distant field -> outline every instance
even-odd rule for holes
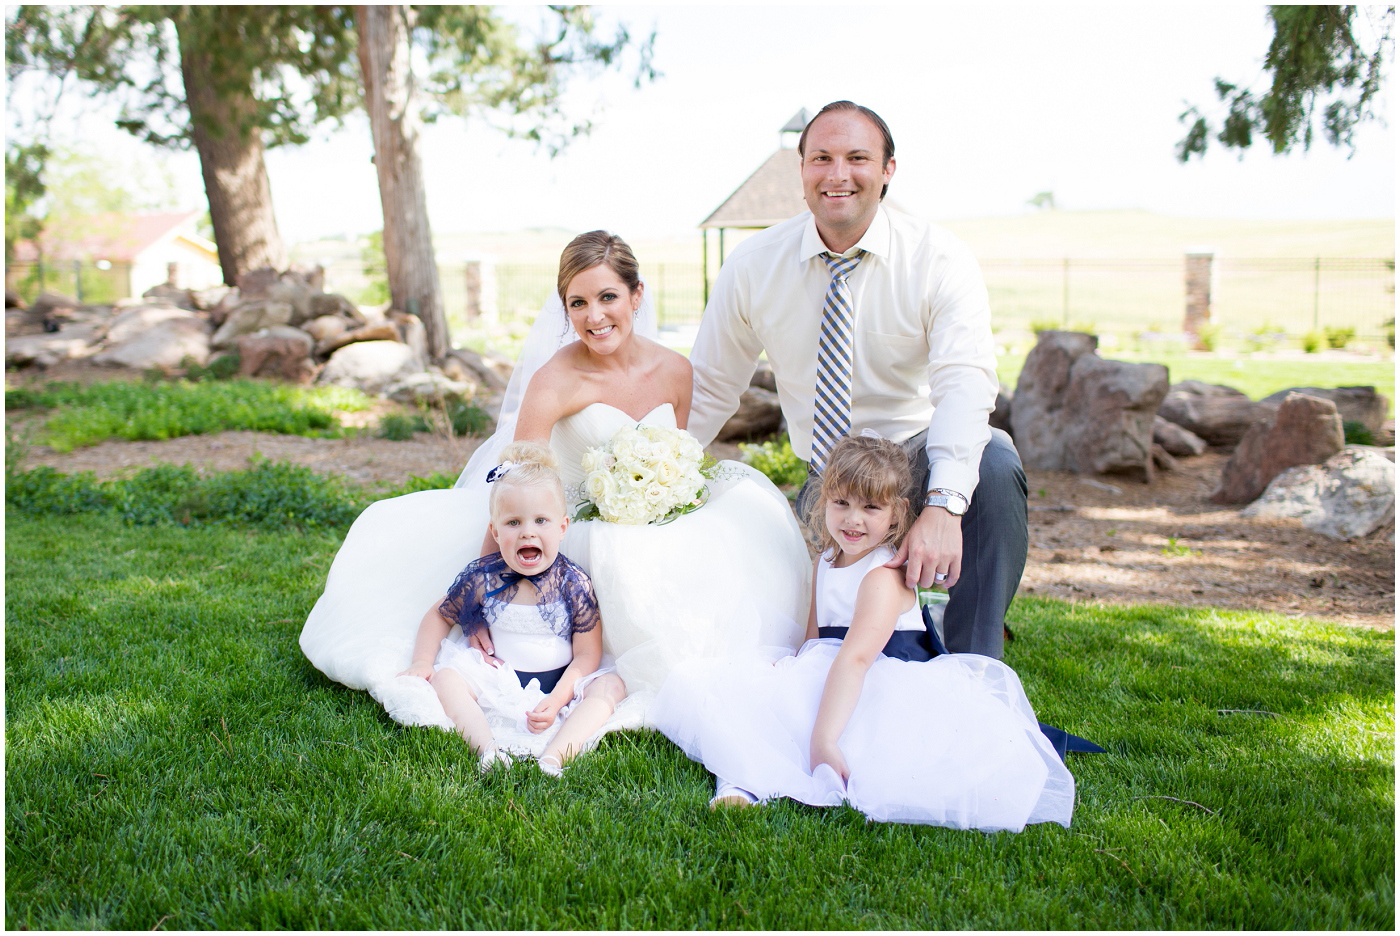
[[[970,245],[982,264],[998,329],[1027,332],[1038,323],[1092,329],[1129,348],[1141,333],[1179,334],[1184,307],[1184,254],[1203,249],[1213,253],[1212,316],[1221,331],[1219,348],[1247,350],[1257,332],[1284,336],[1284,347],[1298,348],[1303,334],[1330,326],[1353,328],[1357,344],[1379,349],[1394,307],[1394,219],[1339,221],[1274,221],[1180,218],[1137,211],[1095,212],[1050,211],[1003,218],[947,220],[939,222]],[[576,231],[551,228],[488,234],[439,234],[436,239],[444,301],[454,328],[467,326],[465,263],[481,260],[490,271],[483,289],[502,318],[533,316],[551,289],[560,252]],[[702,314],[705,292],[699,229],[668,237],[631,240],[667,323],[695,323]],[[366,287],[358,244],[346,241],[327,241],[295,247],[296,260],[326,263],[328,287],[356,298]],[[708,274],[713,280],[719,265],[719,237],[714,231],[709,238]],[[726,255],[753,232],[729,231],[725,239]]]

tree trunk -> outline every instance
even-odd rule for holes
[[[408,6],[355,6],[358,46],[366,108],[370,119],[383,213],[383,243],[392,303],[395,308],[417,314],[424,324],[429,354],[435,363],[443,359],[450,345],[428,217],[421,162],[417,153],[420,122],[415,108],[409,46],[413,13]]]
[[[251,87],[251,74],[246,77],[219,73],[215,58],[209,51],[210,43],[236,41],[236,37],[208,35],[199,19],[175,16],[186,100],[190,113],[193,143],[199,155],[224,282],[235,286],[239,274],[264,267],[285,271],[290,261],[277,228],[264,159],[261,130],[247,125],[257,106]]]

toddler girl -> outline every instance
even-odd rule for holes
[[[1069,825],[1074,793],[1073,779],[1042,732],[1015,672],[998,660],[975,654],[947,654],[926,627],[915,592],[904,585],[904,570],[883,567],[912,522],[906,493],[911,483],[908,459],[900,447],[881,438],[846,437],[833,448],[808,520],[820,541],[806,641],[798,653],[770,663],[756,658],[700,661],[674,672],[654,703],[650,722],[719,777],[717,802],[754,803],[783,795],[818,807],[848,802],[874,820],[935,824],[959,828],[1020,830],[1027,823],[1051,821]]]
[[[529,748],[528,736],[552,733],[538,760],[540,769],[555,776],[608,718],[627,692],[611,666],[601,668],[602,634],[598,605],[587,573],[558,552],[569,522],[557,460],[547,447],[534,442],[514,442],[501,451],[502,464],[491,472],[490,530],[501,551],[476,559],[459,575],[445,597],[428,610],[421,621],[410,667],[402,674],[428,679],[460,734],[480,757],[483,770],[498,761],[510,763],[503,744],[498,748],[497,733],[523,735],[526,743],[509,745],[512,749]],[[472,634],[488,629],[491,657],[469,643]],[[461,636],[448,635],[454,624],[461,627]]]

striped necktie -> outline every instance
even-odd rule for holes
[[[820,254],[833,274],[824,302],[817,358],[813,432],[809,465],[813,471],[820,472],[824,468],[827,455],[838,440],[849,434],[851,417],[851,371],[852,361],[853,307],[848,277],[866,253],[862,250],[850,257],[840,257],[827,252]]]

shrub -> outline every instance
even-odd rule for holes
[[[1350,326],[1340,327],[1327,326],[1324,330],[1327,345],[1330,349],[1339,350],[1344,349],[1355,336],[1355,328]]]
[[[377,433],[378,437],[394,441],[404,441],[412,438],[415,432],[429,432],[429,427],[422,415],[411,415],[395,412],[387,414],[380,419]]]
[[[808,472],[807,465],[796,457],[791,448],[789,440],[784,439],[780,442],[769,441],[759,444],[739,444],[743,461],[768,477],[775,484],[780,486],[799,485],[805,482]]]
[[[52,407],[58,411],[46,421],[43,441],[62,453],[114,437],[136,440],[158,440],[240,429],[298,435],[340,437],[343,433],[334,417],[334,410],[364,409],[369,400],[357,391],[328,387],[304,387],[245,379],[208,382],[163,379],[149,384],[118,382],[88,384],[50,383],[41,391],[7,392],[7,406],[18,403],[28,407]]]
[[[1368,445],[1375,445],[1374,433],[1364,424],[1358,421],[1345,421],[1343,426],[1345,444]]]
[[[211,359],[206,365],[202,365],[192,357],[188,356],[182,360],[181,367],[187,380],[197,382],[212,380],[225,380],[233,378],[238,373],[241,363],[241,356],[236,352],[223,354]]]
[[[1266,321],[1265,323],[1255,329],[1247,340],[1249,350],[1254,351],[1267,350],[1278,345],[1287,339],[1287,334],[1281,327]]]
[[[1212,351],[1217,350],[1222,330],[1219,325],[1211,324],[1203,324],[1198,327],[1196,333],[1197,345],[1201,350]]]
[[[1030,330],[1037,336],[1046,331],[1062,330],[1065,326],[1061,322],[1053,320],[1033,320],[1030,324]]]
[[[1386,329],[1387,344],[1393,350],[1395,346],[1395,318],[1393,317],[1382,323],[1382,327]]]
[[[1321,349],[1324,343],[1324,335],[1316,331],[1309,331],[1302,336],[1301,342],[1303,350],[1308,354],[1316,353]]]
[[[458,402],[451,405],[448,409],[448,415],[453,434],[458,436],[475,435],[484,435],[491,423],[490,416],[482,409],[471,403]]]

